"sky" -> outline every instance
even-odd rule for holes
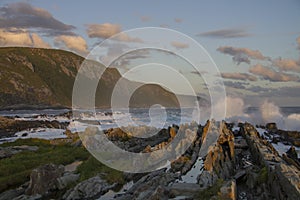
[[[217,66],[223,79],[227,95],[244,99],[246,103],[257,106],[267,98],[282,106],[299,106],[300,96],[300,0],[275,1],[239,1],[235,0],[221,1],[212,0],[208,1],[140,1],[107,1],[91,0],[87,1],[57,0],[30,0],[24,1],[0,0],[0,46],[24,46],[62,49],[74,52],[82,56],[88,55],[91,50],[104,40],[123,31],[145,27],[164,27],[180,32],[188,36],[203,46]],[[155,60],[172,66],[190,80],[200,95],[205,93],[205,85],[203,81],[198,81],[200,76],[191,69],[186,62],[176,58],[172,55],[156,51],[144,51],[137,56],[132,54],[130,61],[124,58],[117,68],[121,71],[126,72],[135,65]],[[138,35],[134,37],[124,33],[119,35],[118,41],[122,43],[106,52],[108,57],[117,53],[125,43],[140,44],[144,42]],[[183,53],[190,50],[192,46],[179,40],[171,42],[170,46]],[[185,89],[181,84],[172,83],[183,93]],[[151,72],[145,74],[137,73],[139,78],[144,80]],[[208,68],[203,70],[202,77],[211,70]],[[159,72],[159,67],[155,66],[155,73]],[[130,78],[134,79],[134,75]]]

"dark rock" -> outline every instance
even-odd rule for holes
[[[267,130],[275,131],[279,129],[277,129],[277,124],[275,123],[267,123],[265,127],[266,127]]]
[[[30,177],[30,182],[29,186],[26,191],[26,194],[30,195],[34,195],[38,194],[43,195],[47,194],[52,191],[57,189],[58,188],[58,184],[57,179],[61,177],[63,174],[64,170],[64,166],[62,165],[47,164],[47,165],[42,166],[32,171]]]
[[[226,182],[221,186],[220,191],[220,193],[218,195],[220,198],[221,199],[236,200],[237,198],[237,188],[235,180],[231,180]]]
[[[298,155],[294,146],[291,146],[289,150],[286,152],[287,156],[291,158],[291,159],[298,160]]]
[[[63,199],[69,200],[84,199],[94,199],[99,197],[111,189],[117,186],[115,185],[117,184],[109,184],[104,180],[98,176],[96,176],[79,183],[73,188],[69,190],[64,194]]]
[[[28,133],[24,133],[20,136],[23,137],[29,136],[28,135]]]
[[[169,188],[170,196],[193,196],[199,192],[199,191],[204,190],[198,185],[200,184],[188,183],[173,183]]]

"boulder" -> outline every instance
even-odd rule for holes
[[[64,170],[64,166],[62,165],[46,164],[46,165],[38,167],[31,172],[30,179],[29,187],[27,188],[26,193],[28,195],[34,195],[38,194],[43,195],[47,194],[52,191],[58,188],[58,184],[57,179],[61,177],[63,174]]]
[[[69,200],[84,199],[94,199],[99,197],[108,191],[116,186],[116,184],[109,184],[104,180],[98,176],[96,176],[79,183],[73,188],[69,190],[63,195],[63,199]]]

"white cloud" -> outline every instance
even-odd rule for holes
[[[188,47],[190,46],[188,44],[175,41],[171,42],[171,45],[176,48],[179,49],[189,48]]]
[[[250,74],[246,73],[241,73],[235,72],[237,73],[221,73],[222,78],[230,79],[241,80],[257,81],[257,77],[254,76]]]
[[[109,38],[112,36],[121,32],[121,27],[119,24],[115,24],[105,23],[103,24],[91,24],[87,25],[88,27],[87,32],[89,37],[92,38],[105,38],[103,39]]]
[[[263,79],[276,82],[284,82],[295,81],[299,81],[299,77],[295,75],[291,74],[284,73],[282,72],[278,72],[269,67],[262,66],[261,64],[259,64],[252,66],[249,70],[249,72],[257,75],[262,77]]]
[[[23,29],[22,30],[18,29],[11,29],[11,31],[0,29],[0,45],[3,46],[24,46],[29,47],[46,48],[50,48],[50,45],[44,41],[43,40],[38,34],[34,33],[29,33],[27,30]]]
[[[249,58],[257,60],[266,60],[270,58],[264,56],[260,51],[256,50],[252,50],[248,48],[237,48],[229,46],[222,46],[217,49],[219,52],[233,56],[232,58],[234,62],[235,62],[238,64],[242,63],[242,62],[250,64],[250,62]]]
[[[105,24],[91,24],[87,25],[87,33],[90,38],[99,38],[106,39],[111,37],[114,36],[112,39],[121,41],[126,42],[144,42],[139,38],[134,37],[136,38],[131,37],[127,34],[123,32],[121,32],[122,30],[121,25],[117,24],[103,23]]]
[[[57,46],[61,46],[62,45],[66,47],[71,50],[75,51],[81,54],[83,54],[87,53],[87,45],[85,40],[80,36],[79,36],[62,35],[55,38],[55,43]]]
[[[291,59],[283,59],[279,58],[281,59],[276,59],[272,61],[273,65],[277,67],[281,70],[283,71],[287,71],[300,72],[300,67],[299,63],[295,60]]]

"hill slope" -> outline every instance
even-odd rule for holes
[[[28,107],[71,107],[72,101],[72,90],[77,71],[84,60],[84,58],[70,52],[60,50],[17,47],[0,48],[0,108],[3,109],[7,108]],[[159,103],[168,107],[178,107],[178,102],[174,94],[157,85],[145,85],[139,88],[130,99],[130,106],[135,107],[146,107],[154,103]],[[117,69],[108,68],[100,80],[96,95],[96,106],[105,108],[110,107],[110,97],[115,84],[121,76]],[[126,88],[132,84],[137,84],[141,85],[141,83],[137,83],[127,80],[122,91],[127,92]]]

